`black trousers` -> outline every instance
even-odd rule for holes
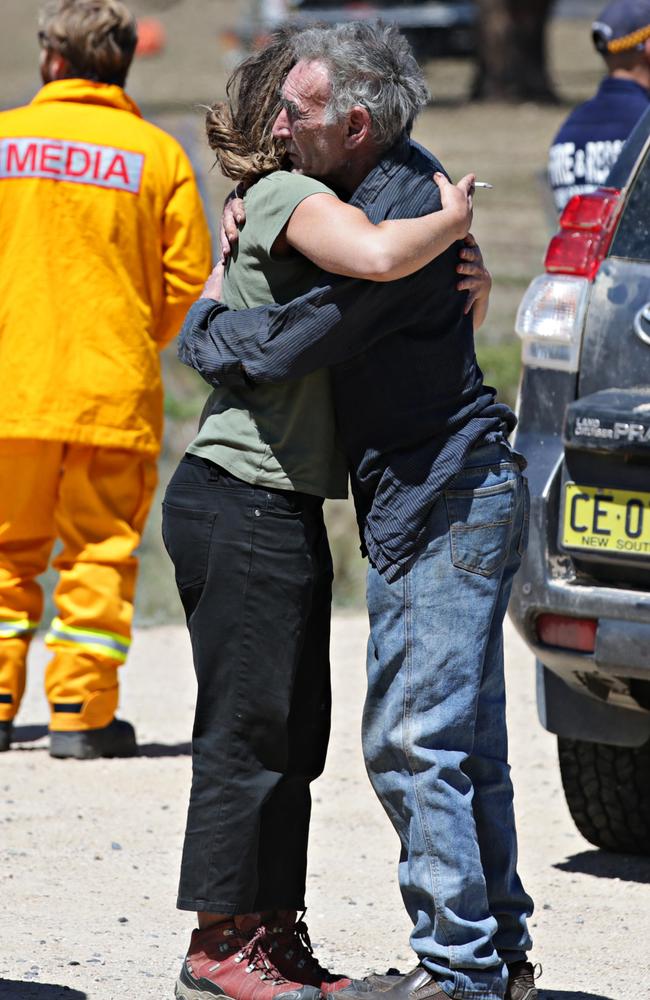
[[[329,734],[331,705],[329,647],[332,567],[320,499],[304,494],[252,487],[199,456],[185,455],[170,482],[163,505],[163,537],[174,567],[191,637],[198,688],[192,747],[193,774],[177,904],[180,909],[225,913],[244,913],[270,909],[301,909],[304,905],[308,833],[311,807],[310,782],[323,771]]]

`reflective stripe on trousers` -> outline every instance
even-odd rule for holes
[[[110,632],[93,629],[86,629],[67,625],[57,617],[52,622],[49,630],[45,638],[45,645],[50,646],[71,645],[96,655],[106,656],[120,663],[126,660],[131,642],[129,638]]]
[[[0,639],[31,637],[37,629],[39,623],[25,618],[19,619],[0,619]]]
[[[52,654],[45,671],[46,695],[52,708],[51,729],[101,728],[111,722],[118,703],[118,671],[129,653],[137,563],[135,555],[155,486],[156,472],[154,459],[134,452],[52,441],[0,440],[0,580],[0,654],[0,694],[11,695],[11,701],[0,705],[0,720],[16,716],[24,688],[26,654],[35,624],[42,616],[43,594],[38,578],[50,563],[59,574],[53,597],[57,610],[45,640]],[[51,553],[57,537],[63,544],[51,562]],[[72,714],[70,705],[82,707]]]

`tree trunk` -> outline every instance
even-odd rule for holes
[[[478,0],[479,21],[478,26],[477,64],[472,93],[473,99],[505,101],[513,103],[527,101],[550,103],[557,101],[546,66],[546,26],[555,0]]]

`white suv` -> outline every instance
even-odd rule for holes
[[[468,55],[474,53],[477,12],[474,0],[372,0],[366,4],[351,0],[253,0],[249,19],[237,29],[241,39],[250,43],[279,27],[290,23],[300,25],[317,22],[331,24],[352,20],[379,19],[396,24],[409,40],[417,56],[424,57],[443,55]]]

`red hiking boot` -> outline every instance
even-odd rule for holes
[[[271,918],[268,922],[268,952],[280,973],[292,981],[297,981],[318,988],[325,995],[352,987],[355,992],[363,992],[372,988],[364,982],[353,980],[345,976],[333,974],[321,966],[313,952],[306,924],[302,919],[296,920],[297,913],[291,911],[284,917]]]
[[[269,937],[265,927],[259,927],[249,935],[231,920],[204,929],[193,931],[189,949],[176,984],[175,993],[177,1000],[210,1000],[217,997],[221,1000],[323,1000],[321,992],[312,986],[289,980],[280,974],[268,955]]]

